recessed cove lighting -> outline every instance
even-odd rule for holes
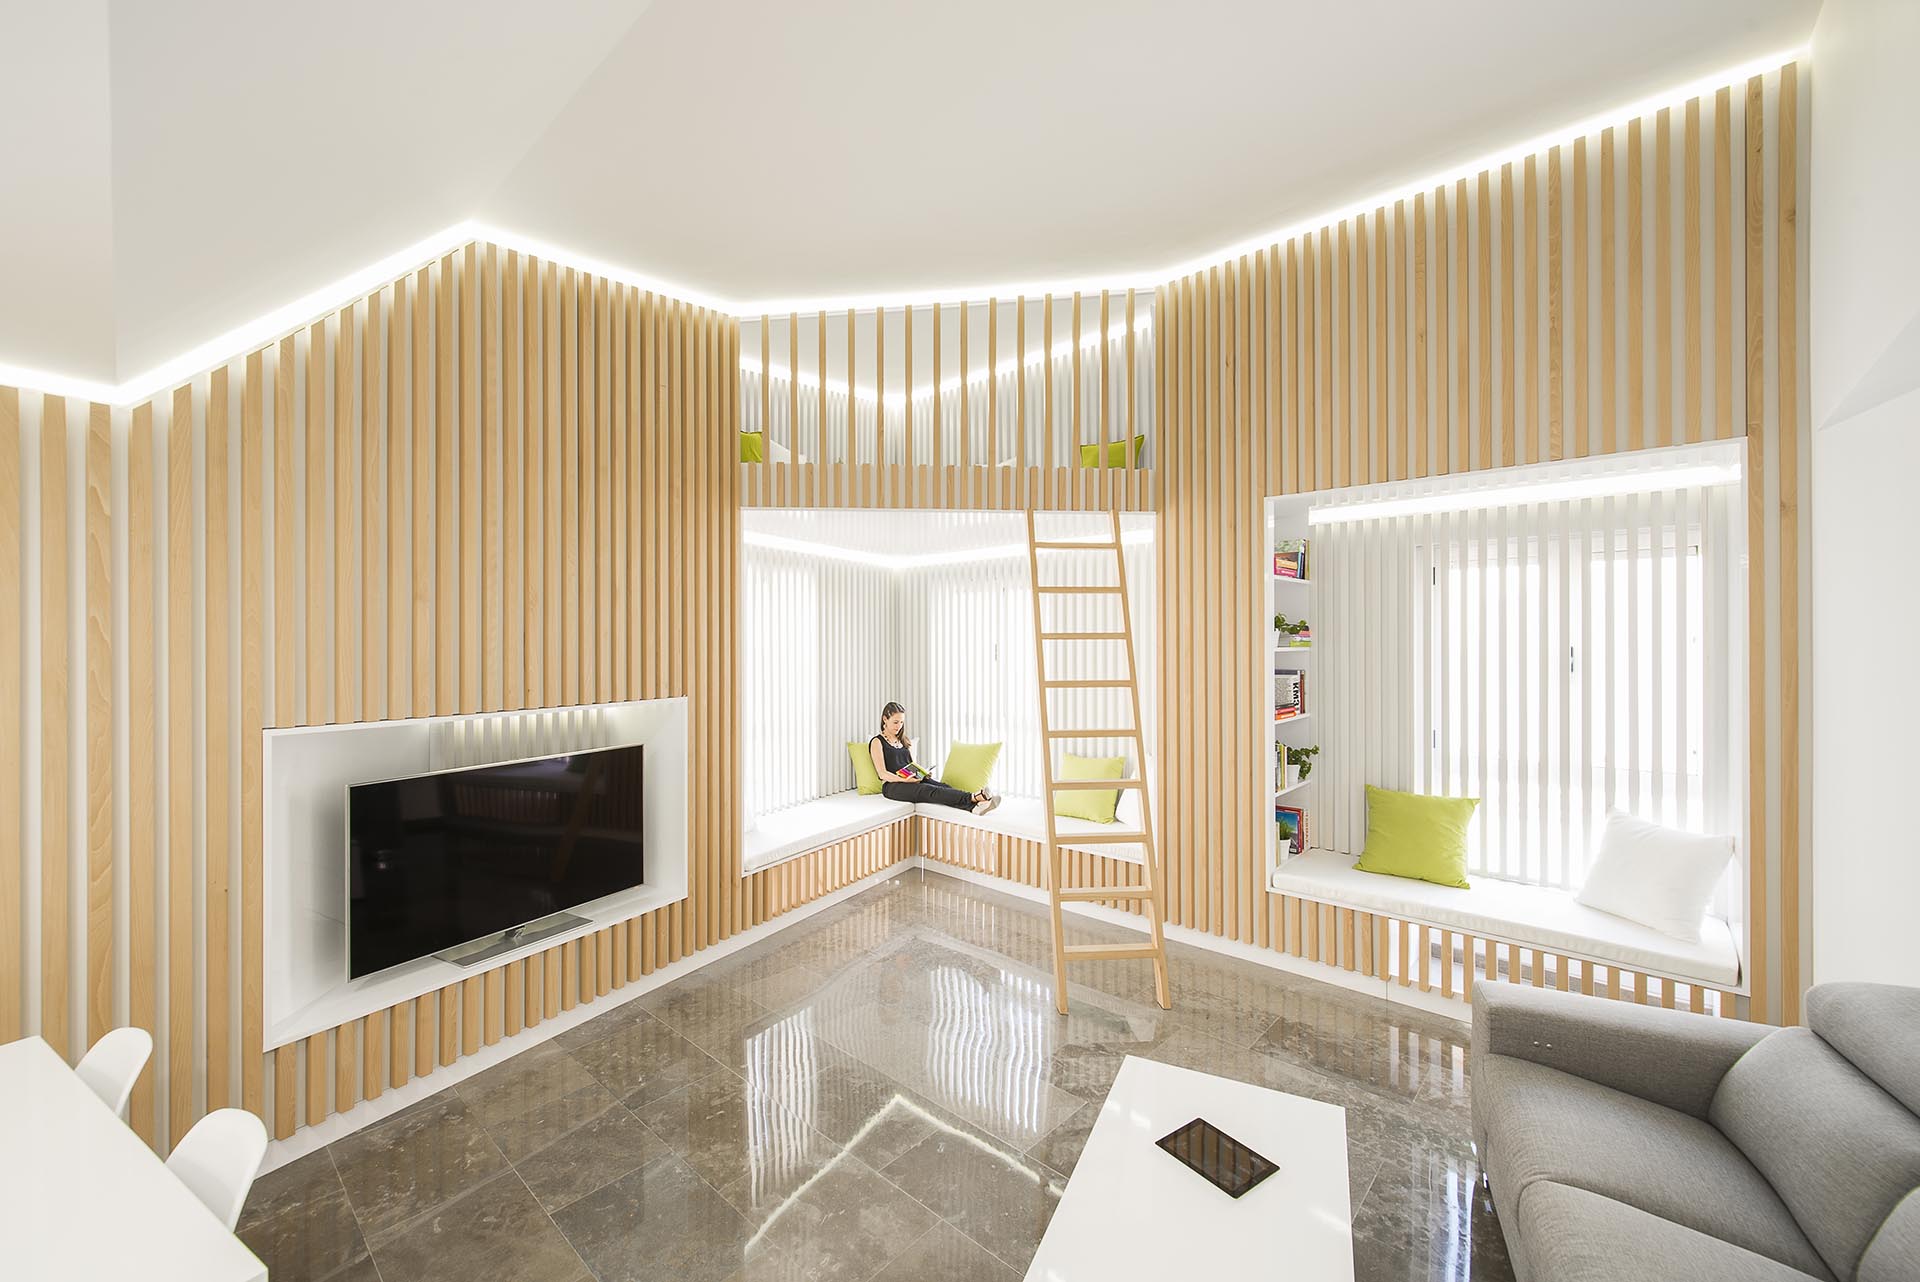
[[[1309,508],[1306,519],[1311,527],[1424,515],[1449,514],[1523,505],[1648,494],[1738,484],[1744,474],[1734,450],[1684,447],[1635,453],[1629,466],[1614,460],[1597,460],[1592,464],[1544,463],[1469,474],[1466,485],[1441,482],[1359,487],[1325,496],[1327,500]]]

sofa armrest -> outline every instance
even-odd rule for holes
[[[1773,1030],[1768,1026],[1591,996],[1496,982],[1474,986],[1472,1056],[1501,1055],[1532,1061],[1703,1119],[1724,1074],[1749,1049]]]

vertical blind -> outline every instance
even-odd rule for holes
[[[1450,503],[1444,480],[1415,502],[1382,501],[1381,486],[1346,492],[1315,508],[1313,619],[1320,662],[1325,844],[1356,855],[1365,843],[1365,785],[1481,799],[1470,833],[1470,872],[1571,890],[1580,884],[1609,808],[1691,831],[1740,835],[1744,806],[1744,538],[1736,451],[1705,445],[1647,454],[1628,472],[1620,463],[1519,468],[1510,490],[1488,490],[1485,476]]]

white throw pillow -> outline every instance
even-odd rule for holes
[[[1585,906],[1643,924],[1672,937],[1696,943],[1701,939],[1701,924],[1706,908],[1733,853],[1733,840],[1727,836],[1704,836],[1673,829],[1610,810],[1602,833],[1599,850],[1576,899]]]

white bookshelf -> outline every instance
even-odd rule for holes
[[[1311,673],[1314,645],[1298,646],[1282,644],[1271,626],[1275,613],[1312,622],[1313,584],[1311,560],[1307,578],[1283,577],[1272,572],[1272,550],[1279,539],[1308,539],[1307,495],[1269,497],[1266,502],[1266,542],[1262,570],[1268,579],[1267,612],[1261,623],[1268,639],[1269,660],[1266,675],[1270,735],[1269,780],[1277,778],[1278,750],[1285,747],[1305,747],[1315,745],[1313,707],[1317,695],[1310,677],[1307,683],[1306,712],[1277,722],[1272,719],[1272,671],[1290,667]],[[1314,779],[1310,776],[1284,789],[1268,788],[1271,800],[1263,804],[1262,824],[1266,835],[1268,876],[1280,862],[1280,841],[1273,815],[1274,806],[1284,805],[1308,811],[1310,826]]]

